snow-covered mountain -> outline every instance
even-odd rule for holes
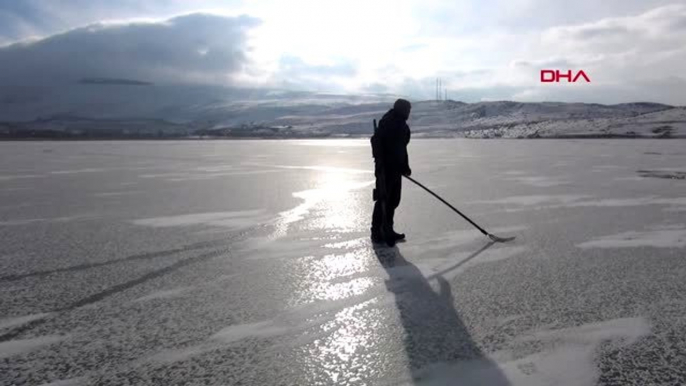
[[[0,90],[0,134],[8,135],[20,132],[68,132],[78,135],[88,132],[97,136],[108,133],[112,136],[137,134],[175,136],[199,135],[252,137],[364,136],[372,133],[372,120],[381,118],[396,97],[391,95],[334,95],[263,89],[229,89],[221,87],[157,85],[135,80],[119,79],[84,79],[61,88],[16,88]],[[548,102],[528,103],[505,101],[466,103],[454,101],[414,101],[410,124],[415,135],[421,137],[494,137],[517,138],[584,136],[686,137],[686,108],[653,103],[635,103],[611,105]]]

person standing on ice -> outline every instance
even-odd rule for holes
[[[411,176],[411,171],[409,164],[407,146],[410,140],[410,129],[407,123],[411,109],[411,103],[404,99],[398,99],[392,108],[381,118],[377,129],[375,121],[375,132],[371,139],[375,168],[376,185],[373,194],[374,204],[371,229],[371,238],[374,243],[380,243],[385,241],[388,246],[394,246],[396,242],[405,238],[404,234],[395,232],[393,228],[394,222],[394,213],[400,202],[401,197],[402,175]]]

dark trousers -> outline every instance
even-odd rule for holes
[[[394,218],[395,209],[399,206],[401,195],[402,177],[400,173],[394,172],[384,172],[378,169],[375,171],[376,181],[376,188],[374,194],[374,198],[375,202],[372,219],[372,231],[375,232],[381,231],[387,234],[393,230]]]

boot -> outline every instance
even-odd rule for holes
[[[398,233],[393,230],[391,231],[391,235],[395,240],[399,241],[400,240],[404,240],[405,238],[405,234],[403,233]]]
[[[394,232],[392,230],[390,231],[382,231],[382,236],[386,243],[388,247],[392,247],[395,246],[397,239],[393,236]]]

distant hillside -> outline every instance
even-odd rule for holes
[[[372,120],[381,118],[396,97],[389,95],[332,95],[276,90],[173,86],[154,85],[128,79],[89,79],[87,83],[66,86],[60,90],[48,90],[19,88],[0,90],[0,136],[7,137],[48,135],[58,137],[182,137],[193,136],[216,137],[257,137],[280,138],[369,136],[372,132]],[[686,108],[645,102],[610,105],[554,102],[528,103],[505,101],[469,103],[454,101],[414,101],[410,124],[415,137],[526,138],[563,137],[649,137],[669,138],[686,137]],[[112,87],[112,85],[140,86],[144,87]]]
[[[640,103],[609,105],[574,103],[525,103],[505,101],[470,103],[450,101],[425,101],[414,103],[410,123],[415,137],[535,138],[542,137],[583,136],[596,137],[686,137],[686,109],[654,103]],[[374,103],[357,106],[332,107],[323,111],[307,112],[279,117],[268,123],[274,125],[291,127],[293,131],[335,135],[370,135],[372,130],[372,120],[380,118],[388,109],[389,103]]]

